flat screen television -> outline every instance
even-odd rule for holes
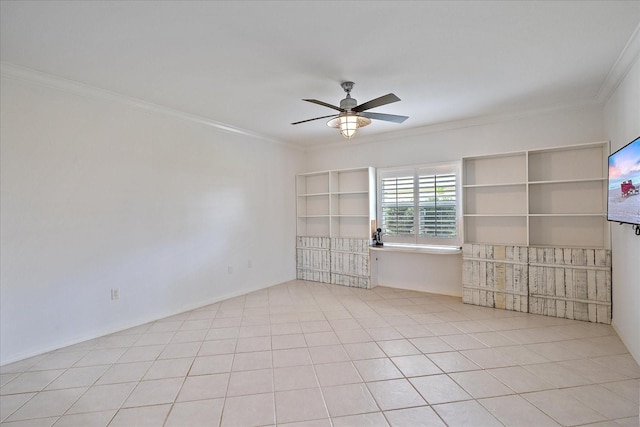
[[[610,221],[640,225],[640,136],[608,157],[608,200],[607,219]]]

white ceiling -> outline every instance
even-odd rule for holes
[[[335,105],[345,96],[339,83],[348,79],[356,82],[352,95],[361,103],[392,91],[403,100],[371,111],[411,116],[403,125],[376,121],[360,131],[361,137],[467,119],[600,101],[603,85],[640,22],[640,1],[466,1],[312,1],[230,1],[1,1],[1,61],[40,71],[219,122],[278,140],[309,147],[340,142],[342,137],[323,120],[292,126],[291,122],[332,114],[334,110],[301,101],[302,97],[318,99]]]

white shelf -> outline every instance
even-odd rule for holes
[[[338,195],[368,195],[368,191],[348,191],[344,192],[334,192],[331,194]]]
[[[471,184],[463,185],[463,188],[488,188],[495,187],[524,186],[528,183],[525,182],[509,182],[505,183],[483,184]]]
[[[606,217],[606,213],[601,212],[599,213],[559,213],[537,214],[529,214],[528,217]]]
[[[323,196],[327,196],[331,193],[325,192],[327,193],[317,193],[299,194],[296,196],[300,197],[316,197]]]
[[[529,214],[463,214],[464,217],[522,217],[526,218]]]
[[[598,178],[593,178],[571,179],[556,180],[538,181],[532,181],[527,184],[531,185],[557,184],[568,183],[594,182],[607,182],[607,178],[600,177]]]
[[[372,246],[368,249],[372,251],[391,252],[414,253],[419,253],[439,255],[457,255],[462,253],[462,249],[459,247],[428,246],[396,245],[385,244],[384,246]]]

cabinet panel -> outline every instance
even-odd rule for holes
[[[303,280],[315,281],[325,283],[330,283],[330,240],[326,237],[313,237],[299,236],[296,240],[296,278]]]
[[[517,246],[465,244],[463,250],[463,302],[478,305],[516,311],[528,312],[528,248],[523,246]]]
[[[369,239],[347,238],[331,238],[331,283],[346,286],[371,289],[370,274],[370,266]]]
[[[530,248],[529,253],[530,270],[529,275],[529,291],[530,307],[529,312],[536,314],[601,323],[611,323],[611,251],[604,249],[555,248]]]

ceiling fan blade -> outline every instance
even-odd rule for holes
[[[333,117],[337,117],[339,115],[333,114],[331,115],[323,116],[305,120],[292,123],[290,124],[294,125],[311,121],[327,118]]]
[[[327,107],[341,112],[345,111],[344,109],[337,106],[332,105],[315,99],[303,99],[303,101],[305,101],[313,103]]]
[[[386,114],[370,112],[363,112],[358,115],[372,119],[379,120],[397,123],[403,123],[409,116],[402,116],[398,115]]]
[[[365,103],[352,108],[352,111],[356,112],[360,112],[380,106],[396,102],[401,100],[393,93],[389,93],[378,98],[376,98]]]

